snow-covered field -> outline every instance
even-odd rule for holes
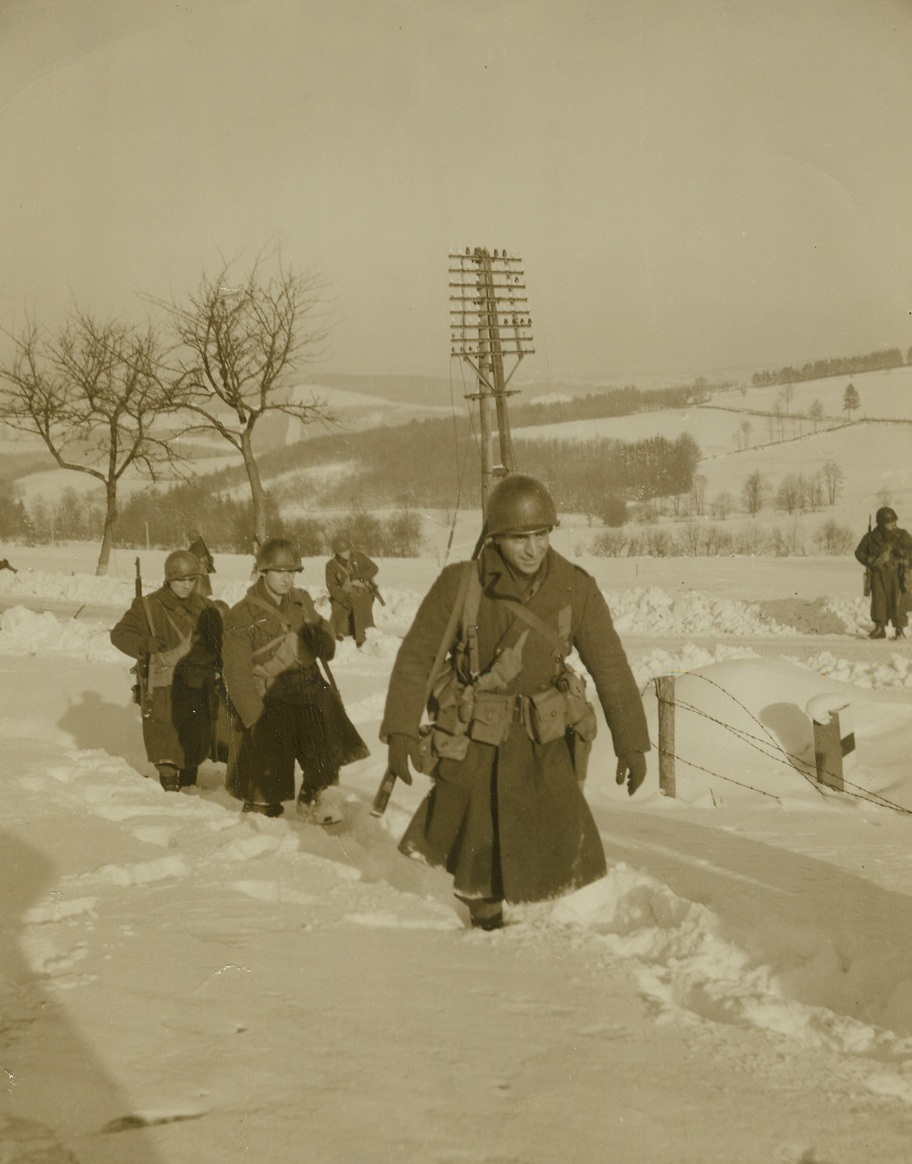
[[[912,1122],[912,845],[912,643],[869,641],[857,566],[845,560],[582,561],[605,589],[640,684],[657,741],[656,677],[675,675],[677,798],[660,795],[655,749],[644,788],[631,800],[616,786],[606,729],[597,738],[587,791],[610,862],[605,880],[563,900],[508,910],[509,927],[492,935],[469,931],[446,876],[400,857],[395,843],[428,781],[398,788],[380,821],[367,811],[385,762],[377,737],[387,678],[401,636],[438,567],[433,560],[383,562],[379,579],[386,603],[363,651],[343,642],[332,670],[373,755],[343,771],[346,821],[332,830],[242,815],[223,789],[224,768],[207,764],[199,788],[169,797],[148,774],[125,659],[108,644],[107,630],[132,598],[132,553],[118,552],[112,578],[92,576],[95,547],[7,552],[20,573],[0,572],[0,677],[3,766],[1,1161],[167,1164],[262,1161],[320,1164],[593,1164],[604,1161],[658,1164],[842,1164],[906,1162]],[[845,759],[845,794],[817,785],[811,717],[834,706],[857,746]],[[215,595],[234,601],[249,582],[248,560],[218,556]],[[302,582],[323,603],[322,563],[310,561]],[[162,555],[142,554],[147,587],[156,583]]]

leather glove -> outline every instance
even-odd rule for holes
[[[632,752],[627,754],[619,756],[616,771],[616,782],[620,785],[626,781],[629,795],[632,796],[642,784],[646,775],[646,762],[644,752]]]
[[[402,734],[391,734],[388,739],[388,768],[397,778],[407,785],[411,785],[413,780],[408,763],[409,748],[411,740],[409,736]]]

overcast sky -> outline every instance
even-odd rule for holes
[[[285,261],[328,280],[336,324],[322,369],[329,371],[449,375],[447,252],[469,246],[505,247],[525,260],[537,351],[524,362],[521,380],[711,373],[912,344],[912,2],[882,0],[267,0],[0,0],[0,222],[0,327],[15,328],[29,310],[43,323],[56,323],[74,303],[128,319],[142,316],[138,292],[180,296],[224,255],[249,263],[262,248],[280,246]]]

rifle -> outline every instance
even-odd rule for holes
[[[871,593],[871,569],[869,566],[865,568],[863,582],[863,597],[870,597]],[[868,535],[870,535],[872,531],[872,521],[870,513],[869,515]]]
[[[391,769],[387,768],[380,784],[374,798],[370,813],[373,817],[381,817],[386,809],[396,780],[396,776]]]
[[[371,580],[367,580],[367,585],[370,592],[380,603],[384,608],[386,604],[376,584]]]
[[[138,657],[131,671],[135,675],[137,680],[132,689],[134,702],[140,707],[143,718],[148,718],[152,712],[152,699],[153,693],[149,684],[149,655],[145,654]],[[143,598],[140,557],[135,558],[135,597],[143,601],[143,605],[151,634],[155,636],[155,629],[152,623],[148,606]]]

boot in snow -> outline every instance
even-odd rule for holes
[[[884,624],[877,623],[871,633],[870,632],[868,637],[872,639],[882,639],[886,638],[886,630]]]
[[[163,763],[156,765],[159,775],[160,781],[162,788],[166,791],[179,791],[180,783],[179,771],[176,765]]]
[[[328,825],[338,823],[343,820],[343,814],[341,808],[331,790],[327,789],[315,790],[308,790],[302,789],[298,797],[296,805],[296,814],[298,818],[308,823],[320,825]]]

